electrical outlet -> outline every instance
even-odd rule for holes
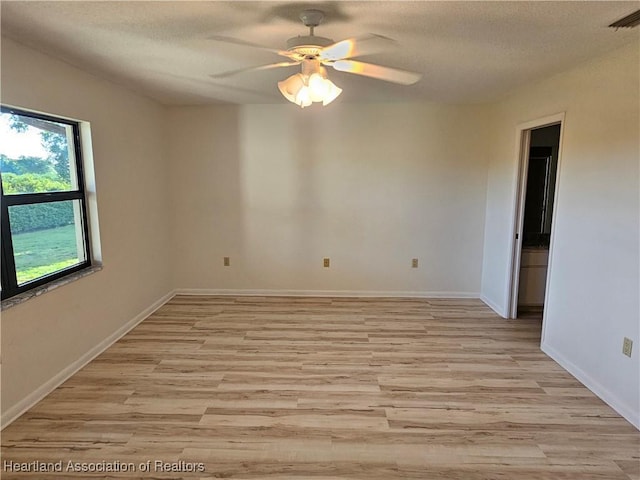
[[[330,266],[330,259],[328,258],[324,258],[323,261],[323,265],[325,268],[329,268]]]
[[[412,268],[418,268],[418,258],[413,258],[412,261],[412,265],[411,263]]]
[[[230,266],[230,257],[223,257],[223,265],[226,266]]]
[[[630,338],[624,337],[623,344],[622,353],[630,358],[632,354],[632,348],[633,342]]]

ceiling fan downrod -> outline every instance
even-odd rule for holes
[[[308,9],[301,12],[299,17],[306,26],[310,28],[310,34],[306,36],[299,36],[291,38],[287,41],[287,50],[296,54],[295,58],[299,60],[317,58],[322,48],[330,45],[335,42],[331,39],[315,35],[314,30],[322,21],[325,16],[323,11],[312,9]]]

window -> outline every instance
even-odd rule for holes
[[[80,130],[77,122],[10,108],[0,107],[0,162],[1,194],[0,205],[2,272],[1,277],[2,299],[9,298],[90,266],[89,240],[80,143]]]

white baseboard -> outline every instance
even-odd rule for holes
[[[3,429],[40,401],[117,341],[154,312],[170,300],[176,294],[173,290],[162,297],[125,324],[112,334],[83,355],[77,360],[65,368],[45,383],[39,387],[20,401],[2,413],[0,420],[1,429]]]
[[[480,300],[482,301],[488,306],[496,313],[503,318],[508,318],[508,316],[504,310],[504,309],[498,306],[491,300],[487,297],[483,295],[480,295]]]
[[[479,298],[478,292],[445,292],[395,291],[371,291],[349,290],[280,290],[258,289],[178,289],[174,291],[178,295],[199,295],[222,296],[283,296],[306,297],[358,297],[381,298]]]
[[[544,342],[541,344],[541,350],[550,357],[564,369],[573,376],[581,383],[639,430],[640,430],[640,412],[627,405],[622,403],[618,398],[605,387],[596,381],[580,368],[551,346]]]

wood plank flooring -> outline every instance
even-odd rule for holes
[[[640,480],[640,433],[539,350],[540,321],[533,319],[506,321],[476,300],[389,299],[177,296],[2,432],[2,479],[45,478],[128,478],[151,479],[184,478],[278,479],[573,480]],[[6,462],[26,463],[34,472],[11,472]],[[95,468],[114,472],[90,472]]]

